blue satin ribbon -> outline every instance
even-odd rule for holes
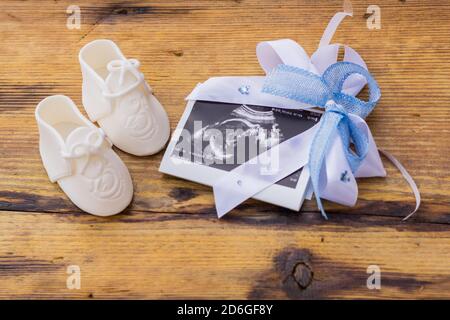
[[[309,156],[309,167],[312,185],[318,206],[324,218],[327,219],[320,197],[319,182],[324,160],[335,134],[339,134],[342,140],[346,157],[352,172],[356,171],[368,152],[369,142],[367,137],[353,122],[349,116],[349,113],[357,115],[363,119],[367,117],[374,108],[381,97],[381,93],[376,81],[367,70],[359,65],[349,62],[340,62],[330,65],[321,77],[303,69],[286,65],[279,65],[267,76],[262,92],[272,94],[315,106],[325,108],[325,112],[322,117],[317,131],[312,143]],[[358,74],[366,78],[369,89],[369,101],[363,101],[355,97],[342,92],[344,82],[353,74]]]

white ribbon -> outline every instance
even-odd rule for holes
[[[309,151],[313,135],[316,129],[317,125],[303,133],[283,142],[275,147],[256,157],[256,161],[246,162],[225,175],[213,185],[217,213],[220,218],[241,203],[290,174],[302,168],[307,164]],[[365,131],[369,140],[369,152],[354,175],[349,166],[344,153],[341,138],[337,134],[326,157],[324,174],[320,178],[320,189],[322,198],[344,205],[353,206],[357,202],[358,190],[355,178],[364,177],[385,177],[386,173],[379,155],[377,147],[369,128],[363,119],[355,115],[350,114],[353,120],[361,129]],[[293,40],[287,39],[263,42],[257,45],[256,51],[259,62],[266,74],[281,63],[301,68],[320,75],[332,64],[337,62],[340,44],[328,44],[341,21],[347,16],[351,16],[351,12],[338,12],[330,21],[321,39],[319,48],[310,58],[302,47]],[[267,106],[290,109],[307,109],[315,106],[302,104],[296,101],[260,92],[262,87],[265,77],[219,77],[211,78],[197,86],[186,99]],[[271,152],[279,155],[279,169],[276,173],[269,175],[261,175],[258,163],[270,156]],[[356,96],[367,83],[361,75],[352,75],[345,82],[343,88],[344,93]],[[405,218],[408,218],[420,207],[420,193],[412,178],[396,159],[383,152],[402,173],[413,190],[416,197],[416,209]],[[353,62],[367,69],[365,62],[357,52],[348,46],[344,46],[344,61]],[[249,94],[243,95],[237,89],[243,86],[249,86]],[[309,189],[306,194],[312,194]]]

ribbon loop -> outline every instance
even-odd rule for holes
[[[348,112],[358,115],[363,119],[367,117],[376,105],[381,96],[380,90],[375,80],[365,68],[357,64],[349,62],[340,62],[334,64],[327,68],[322,76],[322,80],[333,93],[333,97],[335,101],[345,107]],[[343,93],[344,83],[349,77],[356,74],[358,74],[366,79],[369,90],[369,101],[366,102],[349,94]]]
[[[268,75],[262,88],[262,92],[294,100],[314,106],[318,106],[325,107],[326,102],[333,99],[333,93],[325,82],[317,75],[306,70],[291,66],[285,65],[279,65]]]
[[[113,93],[106,90],[102,92],[103,96],[108,99],[112,99],[117,98],[126,94],[133,90],[139,86],[144,82],[144,76],[139,70],[140,62],[136,59],[129,59],[125,60],[117,59],[112,61],[108,63],[107,68],[110,73],[119,72],[119,86],[122,86],[125,79],[125,75],[129,72],[136,78],[135,82],[127,87]],[[151,92],[151,88],[146,84],[146,88]]]
[[[88,133],[84,140],[84,141],[74,144],[65,150],[62,151],[61,154],[62,157],[68,159],[77,159],[85,156],[89,156],[93,154],[97,154],[100,150],[104,142],[107,141],[109,147],[112,145],[102,129],[96,129]]]
[[[365,68],[354,63],[348,62],[338,62],[327,68],[321,77],[306,70],[291,66],[285,65],[279,65],[268,75],[262,88],[262,92],[291,99],[314,106],[320,107],[324,107],[329,100],[333,100],[338,104],[343,106],[347,112],[352,113],[364,118],[372,111],[381,96],[380,90],[375,80]],[[344,82],[351,76],[356,74],[363,76],[367,81],[369,88],[369,101],[365,102],[353,96],[343,92]]]

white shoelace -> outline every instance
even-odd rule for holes
[[[89,156],[93,154],[98,154],[105,139],[110,145],[110,143],[106,136],[104,132],[100,127],[96,130],[92,130],[85,138],[83,142],[77,143],[72,146],[69,150],[61,150],[61,156],[66,159],[77,159],[85,156]]]
[[[109,72],[114,72],[119,71],[119,85],[120,87],[123,83],[126,72],[131,72],[136,78],[136,82],[129,86],[117,92],[113,93],[106,91],[102,92],[103,96],[109,99],[117,98],[122,96],[130,92],[135,89],[139,86],[144,82],[144,75],[138,70],[140,63],[137,59],[133,59],[121,60],[113,60],[108,63],[107,68]],[[151,93],[152,91],[151,87],[145,82],[147,90]]]

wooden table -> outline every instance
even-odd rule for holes
[[[99,38],[109,38],[117,42],[127,56],[140,59],[144,73],[169,114],[174,129],[185,107],[184,98],[196,84],[212,76],[263,74],[255,55],[255,45],[262,40],[293,38],[309,52],[313,52],[330,17],[342,7],[341,1],[283,1],[259,0],[118,2],[56,1],[2,1],[0,18],[0,298],[294,298],[450,298],[450,5],[444,1],[393,0],[353,1],[354,15],[342,24],[333,40],[350,45],[361,53],[382,88],[382,100],[368,120],[378,146],[396,155],[415,178],[422,192],[423,203],[419,212],[407,223],[401,220],[414,206],[413,196],[399,172],[385,160],[388,177],[359,180],[359,201],[353,209],[325,202],[331,220],[325,221],[319,216],[315,203],[310,201],[297,213],[256,201],[248,201],[222,220],[217,220],[210,188],[158,173],[161,154],[140,158],[116,150],[127,165],[133,178],[135,191],[132,205],[122,214],[108,218],[95,217],[82,212],[71,203],[57,185],[49,183],[40,160],[34,108],[41,99],[52,94],[68,94],[81,108],[81,77],[77,54],[82,45]],[[371,3],[381,7],[381,30],[368,30],[366,9]],[[366,285],[368,265],[378,265],[381,270],[381,290],[369,290]],[[81,29],[68,29],[66,9],[71,3],[81,7]],[[81,268],[81,289],[67,289],[67,267],[76,264]]]

